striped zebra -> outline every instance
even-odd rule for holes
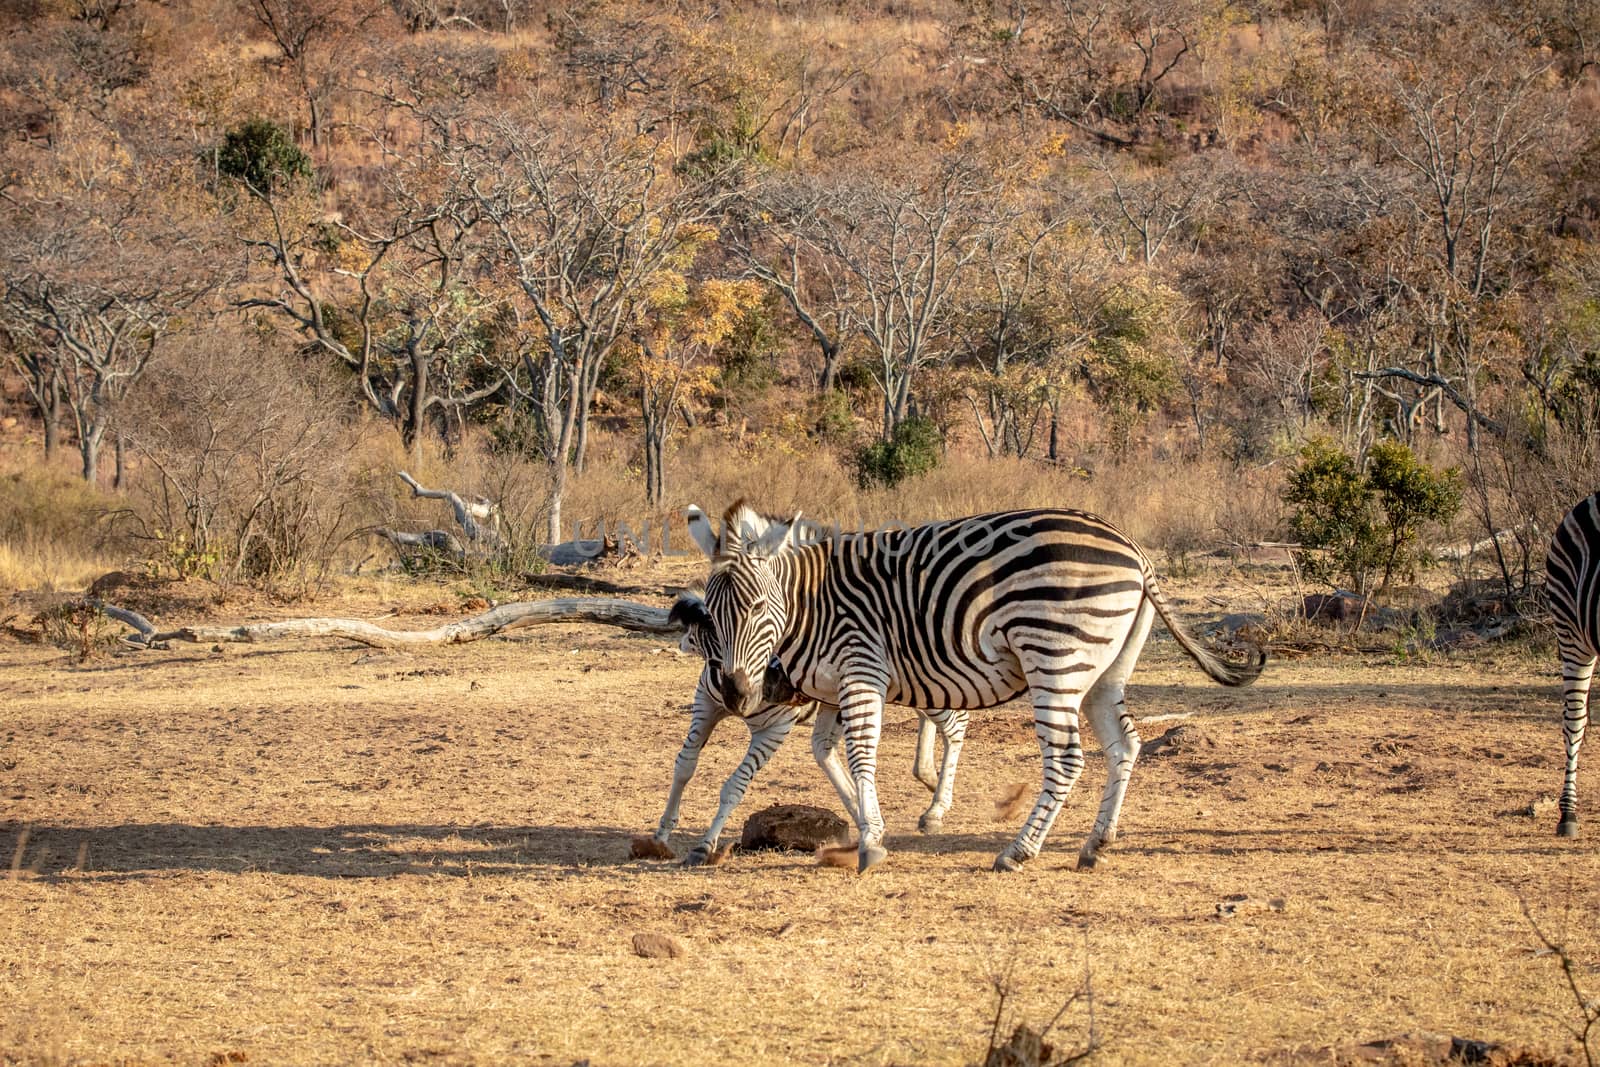
[[[1578,835],[1577,782],[1577,758],[1588,720],[1588,696],[1600,648],[1600,492],[1572,507],[1553,536],[1547,555],[1546,593],[1555,625],[1564,685],[1563,726],[1566,759],[1557,835],[1574,838]]]
[[[722,787],[717,814],[705,834],[683,861],[689,867],[705,863],[716,850],[723,829],[755,777],[795,726],[813,721],[812,753],[838,794],[852,822],[860,823],[856,789],[839,756],[842,733],[838,708],[799,697],[783,672],[769,663],[754,710],[741,716],[751,735],[746,754]],[[717,725],[734,714],[724,702],[720,669],[721,647],[699,591],[686,589],[677,597],[668,618],[685,629],[681,650],[701,656],[706,662],[695,691],[689,729],[676,760],[666,807],[653,839],[665,846],[677,825],[683,792],[695,773],[701,751]],[[965,712],[920,719],[914,775],[935,794],[919,825],[924,832],[936,832],[952,801],[955,773],[966,728]],[[937,777],[932,770],[936,731],[944,746]]]
[[[1016,839],[995,859],[995,870],[1015,870],[1038,853],[1084,763],[1078,715],[1082,710],[1109,757],[1108,779],[1096,822],[1079,855],[1079,867],[1092,867],[1101,848],[1113,842],[1127,782],[1141,745],[1124,701],[1125,686],[1157,612],[1188,654],[1216,681],[1233,687],[1251,683],[1266,663],[1262,652],[1250,664],[1231,665],[1197,643],[1173,618],[1145,554],[1106,520],[1079,511],[1046,509],[992,514],[899,529],[809,538],[795,519],[775,523],[739,502],[725,513],[720,532],[699,508],[690,509],[690,534],[712,563],[704,600],[722,642],[721,682],[725,706],[745,712],[760,702],[759,680],[774,655],[802,695],[839,706],[859,805],[858,869],[864,871],[886,858],[875,780],[876,752],[886,700],[927,711],[992,707],[1029,692],[1043,760],[1043,789]]]

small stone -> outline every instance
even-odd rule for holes
[[[679,958],[687,954],[687,950],[681,941],[668,934],[652,932],[641,932],[633,935],[632,942],[633,950],[638,956],[646,958]]]
[[[1218,747],[1216,740],[1198,726],[1191,723],[1186,723],[1174,727],[1144,746],[1141,754],[1146,758],[1158,758],[1178,754],[1190,754],[1202,751],[1212,750]]]

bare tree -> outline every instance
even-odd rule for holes
[[[0,249],[0,274],[5,312],[14,338],[21,332],[51,366],[38,368],[42,383],[58,382],[73,422],[85,480],[98,481],[102,446],[115,427],[118,408],[137,385],[171,333],[192,319],[225,274],[212,256],[200,210],[179,175],[157,156],[145,155],[104,128],[86,122],[57,148],[30,155],[25,180],[0,198],[0,226],[9,236]]]
[[[257,231],[245,230],[240,239],[273,270],[278,291],[239,300],[241,308],[268,308],[288,318],[308,334],[313,345],[331,354],[352,371],[366,404],[394,423],[416,458],[432,412],[457,413],[502,391],[508,370],[490,358],[485,335],[499,295],[485,275],[475,232],[482,222],[477,201],[449,183],[450,172],[438,169],[438,159],[421,146],[404,159],[390,149],[382,178],[382,194],[369,210],[370,222],[356,225],[337,218],[309,220],[308,204],[269,192],[252,190],[267,216]]]
[[[1480,428],[1501,435],[1503,429],[1479,410],[1478,395],[1486,357],[1480,319],[1485,302],[1517,284],[1521,245],[1507,239],[1512,231],[1509,221],[1535,192],[1528,169],[1552,131],[1557,107],[1540,88],[1545,66],[1521,67],[1472,52],[1468,60],[1421,69],[1417,76],[1395,78],[1390,87],[1398,122],[1373,126],[1378,139],[1401,167],[1400,196],[1421,231],[1418,261],[1401,264],[1405,297],[1425,326],[1415,365],[1380,368],[1376,375],[1432,389],[1466,414],[1468,443],[1475,447]]]
[[[552,543],[561,539],[561,506],[570,465],[581,473],[585,458],[591,405],[606,358],[646,313],[650,288],[707,237],[732,193],[727,174],[677,170],[670,144],[607,124],[585,130],[556,130],[511,116],[496,116],[478,127],[454,164],[495,242],[494,252],[520,300],[516,322],[526,342],[520,352],[541,449],[551,472],[549,533]]]
[[[1079,290],[1085,286],[1099,252],[1088,241],[1067,234],[1067,215],[1051,217],[1020,213],[1000,221],[984,235],[981,253],[957,301],[956,329],[966,368],[962,374],[963,391],[989,455],[1027,456],[1035,445],[1042,420],[1048,417],[1049,453],[1055,459],[1056,411],[1073,354],[1089,339]]]
[[[313,148],[323,148],[328,144],[332,99],[347,58],[347,52],[357,31],[381,11],[381,6],[368,0],[244,0],[244,10],[266,33],[295,82],[307,109],[307,127]]]
[[[817,391],[825,394],[835,387],[840,360],[851,331],[853,299],[850,290],[851,273],[835,260],[822,253],[813,239],[823,226],[818,217],[830,202],[829,189],[810,180],[802,178],[768,180],[753,194],[752,202],[739,212],[723,235],[723,244],[752,277],[762,281],[780,295],[817,346],[820,366],[817,372]]]
[[[1228,155],[1210,152],[1178,164],[1153,169],[1140,167],[1124,171],[1107,160],[1097,160],[1096,164],[1108,186],[1097,212],[1103,240],[1121,262],[1135,261],[1147,265],[1184,238],[1196,235],[1209,216],[1230,201],[1236,188]]]
[[[849,275],[852,330],[866,341],[875,357],[874,378],[882,396],[882,433],[888,438],[909,414],[913,385],[922,368],[945,354],[950,339],[951,301],[983,246],[983,237],[992,220],[995,187],[964,160],[958,158],[941,164],[932,174],[913,175],[872,174],[828,186],[828,196],[808,221],[809,241],[832,262],[828,269]]]
[[[42,423],[44,457],[47,462],[54,458],[60,440],[64,384],[59,352],[25,321],[13,317],[11,322],[0,325],[0,350],[21,375],[30,400]],[[7,318],[4,307],[0,307],[0,320]]]

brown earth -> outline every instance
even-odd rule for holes
[[[0,642],[0,860],[14,860],[0,895],[0,1060],[22,1062],[489,1063],[971,1063],[984,1059],[999,976],[1009,976],[1008,1021],[1042,1025],[1089,974],[1103,1061],[1148,1063],[1345,1062],[1347,1049],[1405,1034],[1448,1034],[1571,1058],[1575,1001],[1520,910],[1524,899],[1548,934],[1565,943],[1590,996],[1600,991],[1600,779],[1585,773],[1593,816],[1578,841],[1556,839],[1553,810],[1529,806],[1559,789],[1559,714],[1553,664],[1518,651],[1421,663],[1320,655],[1274,664],[1251,690],[1215,688],[1158,632],[1129,699],[1142,724],[1147,741],[1184,722],[1211,740],[1139,764],[1119,842],[1092,874],[1073,869],[1106,769],[1095,756],[1040,859],[1018,876],[987,869],[1017,825],[996,820],[996,798],[1037,775],[1038,752],[1018,704],[977,715],[943,834],[924,838],[913,830],[928,794],[911,778],[912,714],[891,709],[879,776],[891,858],[865,878],[794,853],[736,853],[714,870],[630,858],[630,838],[659,818],[697,667],[663,640],[572,626],[429,653],[380,653],[332,643],[109,654],[82,666],[60,649]],[[838,807],[800,730],[758,778],[736,820],[773,802]],[[745,744],[734,723],[715,737],[688,792],[676,852],[686,854]],[[316,612],[375,616],[398,605],[386,588]],[[1086,1017],[1074,1008],[1049,1037],[1059,1049],[1082,1043]],[[682,955],[640,956],[636,944],[678,944]],[[393,625],[437,624],[405,605]],[[257,604],[278,618],[307,612]]]

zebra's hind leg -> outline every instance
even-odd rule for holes
[[[838,795],[852,824],[860,824],[861,814],[853,780],[841,760],[839,750],[843,735],[837,707],[819,705],[816,719],[813,726],[812,743],[813,756]]]
[[[1079,727],[1078,707],[1081,697],[1077,692],[1065,693],[1036,685],[1030,672],[1029,681],[1033,688],[1035,725],[1043,760],[1043,784],[1038,800],[1018,835],[995,860],[994,871],[1015,871],[1039,853],[1051,827],[1082,771],[1084,758]],[[1056,684],[1060,680],[1052,677],[1047,684]]]
[[[934,723],[928,717],[919,717],[917,744],[913,765],[913,776],[928,788],[930,792],[937,792],[940,780],[939,774],[934,768],[934,757],[936,734]]]
[[[936,728],[943,743],[943,754],[931,804],[919,819],[918,828],[922,833],[936,833],[942,828],[942,820],[952,804],[955,775],[969,719],[969,713],[963,709],[925,711],[924,727]]]
[[[1564,697],[1563,730],[1566,757],[1564,782],[1560,800],[1560,817],[1556,833],[1563,837],[1578,837],[1577,778],[1577,761],[1588,718],[1588,696],[1597,660],[1563,643],[1560,650],[1563,666]]]
[[[1086,700],[1085,713],[1096,736],[1100,738],[1107,757],[1107,780],[1099,811],[1094,826],[1079,852],[1078,867],[1082,870],[1095,868],[1101,850],[1116,841],[1118,821],[1128,783],[1142,744],[1125,704],[1123,683],[1119,682],[1103,691],[1099,686]]]
[[[1154,615],[1153,605],[1146,599],[1141,605],[1121,652],[1086,695],[1084,705],[1085,717],[1107,756],[1107,781],[1095,823],[1079,854],[1078,867],[1085,870],[1095,867],[1101,849],[1116,841],[1120,814],[1131,774],[1142,744],[1125,703],[1126,683],[1134,668],[1148,635]]]

